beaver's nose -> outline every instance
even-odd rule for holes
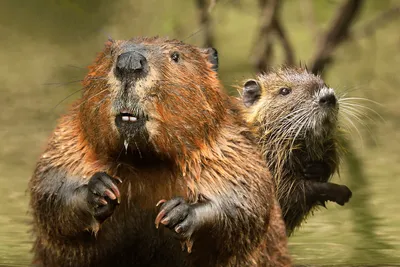
[[[122,53],[122,54],[118,56],[116,64],[116,69],[115,69],[118,76],[123,77],[132,75],[137,78],[146,74],[148,65],[146,58],[141,54],[137,52],[133,51],[129,51],[129,52]]]
[[[321,106],[325,106],[334,107],[336,105],[337,101],[337,100],[334,94],[329,93],[329,94],[324,95],[319,98],[319,103]]]

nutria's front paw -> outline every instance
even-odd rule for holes
[[[106,219],[111,216],[114,211],[115,207],[120,203],[120,193],[116,184],[122,182],[120,179],[114,178],[110,176],[104,172],[97,172],[90,179],[87,187],[88,191],[87,200],[93,209],[94,212],[93,215],[99,222],[103,222]]]
[[[333,191],[331,192],[333,193],[332,197],[332,201],[333,201],[342,206],[349,201],[352,195],[352,193],[350,189],[347,186],[343,185],[337,185]]]
[[[195,207],[193,205],[189,204],[181,197],[177,197],[168,201],[162,200],[157,203],[157,206],[162,204],[161,209],[157,216],[155,220],[156,228],[158,228],[160,223],[175,232],[178,239],[185,241],[190,253],[192,243],[190,240],[194,232],[198,227],[199,222],[196,217],[196,213],[194,211]]]
[[[314,162],[309,162],[306,166],[303,171],[304,177],[309,180],[324,182],[328,181],[328,180],[332,173],[331,172],[331,167],[326,163],[322,161],[312,161]]]

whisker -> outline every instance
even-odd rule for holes
[[[345,112],[340,115],[348,117],[348,119],[352,119],[350,118],[351,116],[357,119],[357,122],[364,126],[370,135],[370,136],[374,136],[374,135],[369,123],[365,122],[361,116],[365,117],[372,121],[373,121],[371,117],[364,115],[366,114],[360,114],[362,115],[357,114],[356,110],[346,110],[346,108],[344,108],[344,110]],[[344,126],[346,126],[345,124]]]
[[[102,93],[103,93],[109,89],[107,86],[105,89],[101,90],[97,93],[90,97],[86,100],[79,104],[77,107],[78,108],[84,104],[85,103],[97,96],[101,94]]]
[[[83,90],[83,88],[80,89],[75,91],[64,98],[55,105],[50,111],[54,111],[59,105],[72,96],[79,92]]]
[[[65,82],[56,82],[46,83],[42,84],[45,86],[49,86],[56,85],[55,89],[56,88],[70,84],[81,82],[85,81],[83,80],[85,79],[79,79],[81,80],[76,80]],[[90,80],[106,80],[106,77],[102,76],[98,77],[87,78]]]
[[[137,149],[139,153],[139,157],[142,158],[144,157],[142,155],[140,149],[136,142],[137,141],[134,142]]]
[[[370,99],[358,97],[346,97],[342,98],[339,98],[338,101],[340,103],[344,102],[348,102],[348,100],[360,100],[370,102],[380,106],[384,106],[384,105],[378,102],[374,101]]]
[[[339,95],[351,93],[353,92],[362,90],[363,92],[367,91],[371,91],[374,89],[369,87],[369,83],[368,82],[366,83],[360,84],[356,86],[351,86],[347,88],[343,86],[339,86],[337,87],[341,89],[334,90],[337,92],[338,96]]]
[[[291,153],[293,148],[294,142],[295,142],[297,137],[303,128],[308,119],[307,115],[306,117],[305,115],[302,120],[298,122],[299,124],[298,129],[292,141],[290,146],[289,150]]]
[[[373,123],[375,120],[373,118],[366,113],[364,113],[358,109],[354,107],[348,106],[342,106],[342,110],[348,112],[348,114],[353,116],[357,117],[358,120],[362,121],[362,118],[367,118],[367,119],[372,121]],[[384,120],[384,119],[378,115],[381,119],[383,122]]]
[[[365,109],[371,112],[381,119],[382,121],[386,121],[385,120],[378,112],[371,108],[366,106],[354,103],[348,104],[350,103],[346,103],[345,105],[344,103],[344,106],[349,107],[358,107],[364,109]],[[361,112],[360,110],[360,114],[362,114]]]
[[[349,113],[345,114],[348,116],[346,116],[350,121],[352,116],[354,118],[355,118],[358,123],[359,123],[367,129],[369,129],[369,128],[368,124],[359,117],[354,114]]]
[[[75,80],[67,82],[61,82],[45,83],[42,85],[46,86],[48,86],[57,85],[53,88],[56,88],[70,84],[76,83],[78,82],[82,82],[83,80],[81,79],[79,80]]]
[[[271,121],[267,121],[264,125],[261,125],[266,128],[271,128],[271,130],[276,128],[277,129],[283,131],[287,125],[292,125],[294,121],[303,116],[306,114],[307,114],[307,109],[302,109],[286,116],[282,118],[280,118],[278,114],[277,119]],[[276,123],[280,121],[282,123]],[[273,127],[268,127],[271,126]]]
[[[356,131],[361,140],[361,143],[363,143],[363,138],[360,132],[353,122],[349,117],[346,116],[344,117]]]
[[[289,119],[284,122],[284,124],[280,125],[278,125],[280,128],[277,133],[286,133],[286,135],[287,135],[295,131],[296,126],[303,120],[303,117],[306,117],[308,112],[304,111],[304,112],[298,114],[292,118]],[[288,129],[287,126],[290,126]]]
[[[123,145],[115,161],[115,163],[119,163],[118,162],[121,156],[123,151],[125,148]]]
[[[102,104],[107,100],[109,99],[106,97],[105,97],[100,101],[99,101],[92,111],[92,113],[93,113],[99,109],[101,105]]]
[[[82,70],[86,70],[86,68],[73,65],[69,64],[65,65],[68,67],[79,69]]]

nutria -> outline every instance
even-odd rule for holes
[[[62,118],[54,131],[30,181],[30,191],[36,241],[33,249],[35,263],[44,266],[249,266],[262,262],[265,248],[266,230],[276,233],[276,241],[269,238],[267,247],[287,257],[285,232],[280,235],[285,223],[279,217],[280,209],[275,199],[273,181],[260,152],[255,152],[256,142],[241,113],[240,106],[229,98],[217,77],[217,55],[215,49],[203,49],[177,41],[155,37],[107,42],[103,51],[98,55],[83,82],[83,95]],[[268,228],[270,220],[278,228]]]
[[[281,206],[288,235],[298,226],[314,208],[320,205],[325,206],[325,201],[332,201],[343,206],[350,198],[352,194],[348,187],[327,182],[331,176],[338,171],[339,156],[338,145],[338,115],[339,105],[333,89],[327,86],[321,77],[308,72],[306,68],[291,68],[283,67],[244,82],[242,98],[244,104],[247,108],[246,118],[248,122],[256,128],[260,148],[267,162],[275,180],[277,197]]]

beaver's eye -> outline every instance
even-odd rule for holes
[[[290,88],[282,87],[284,88],[280,88],[279,93],[281,95],[288,95],[291,91],[291,89]]]
[[[171,55],[171,59],[176,62],[178,62],[180,57],[179,53],[177,52],[173,52]]]

